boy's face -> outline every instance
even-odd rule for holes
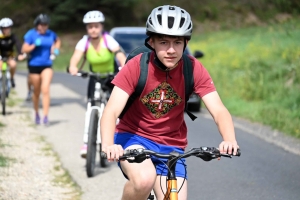
[[[181,58],[183,53],[184,43],[184,37],[178,37],[158,36],[153,36],[149,41],[150,46],[155,49],[158,58],[167,68],[171,68],[175,67],[178,62]]]

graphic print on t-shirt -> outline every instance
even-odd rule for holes
[[[170,85],[169,83],[165,82],[163,82],[156,88],[148,94],[141,98],[141,101],[157,119],[168,113],[171,109],[178,105],[182,102],[182,99],[175,91]]]

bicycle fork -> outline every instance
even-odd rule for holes
[[[101,119],[104,108],[104,103],[101,103],[100,106],[91,106],[91,102],[88,102],[87,106],[87,110],[85,116],[85,120],[84,135],[84,139],[83,137],[84,143],[87,143],[88,141],[88,133],[90,120],[90,116],[93,109],[94,109],[98,110],[99,122],[98,121],[97,134],[97,144],[99,144],[101,143],[100,130],[100,119]]]

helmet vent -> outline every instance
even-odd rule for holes
[[[181,28],[183,25],[185,21],[185,18],[181,18],[179,27]]]
[[[162,7],[161,7],[157,9],[160,11],[161,9],[162,11]]]
[[[168,28],[172,28],[174,23],[174,17],[168,17]]]
[[[191,22],[188,28],[189,30],[191,28],[192,24]]]
[[[159,24],[162,25],[162,20],[161,15],[157,15],[157,19]]]
[[[152,26],[153,25],[152,20],[153,19],[149,18],[149,22]]]

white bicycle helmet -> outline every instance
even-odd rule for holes
[[[9,18],[4,18],[2,19],[1,19],[0,23],[0,27],[3,28],[5,28],[13,26],[13,21]]]
[[[184,36],[188,38],[188,39],[191,37],[193,26],[190,15],[187,11],[179,7],[175,6],[168,5],[164,5],[153,9],[147,20],[146,25],[147,34],[151,33],[155,33],[174,36]]]
[[[83,21],[84,24],[91,23],[97,23],[104,22],[105,20],[105,18],[102,12],[98,11],[91,11],[87,12],[84,16]]]

